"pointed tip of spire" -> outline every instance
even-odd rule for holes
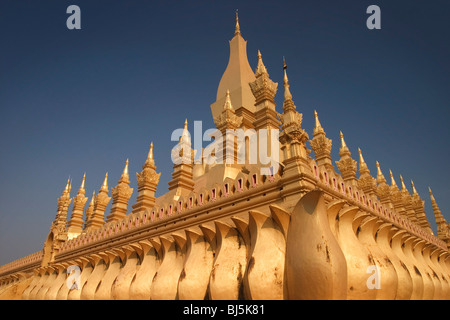
[[[384,176],[381,170],[381,169],[380,165],[378,161],[376,161],[377,173],[377,178],[383,178],[384,180]]]
[[[82,180],[82,181],[79,191],[84,191],[85,187],[85,183],[86,173],[84,173]]]
[[[393,174],[391,170],[389,170],[390,174],[391,182],[391,186],[397,186],[396,183],[395,179],[394,178]]]
[[[234,109],[231,102],[230,92],[228,88],[227,90],[225,99],[224,108],[222,109],[227,110],[235,111],[234,110]]]
[[[344,136],[341,130],[340,132],[341,148],[347,148],[347,146],[344,139]]]
[[[188,122],[187,118],[185,120],[184,127],[185,131],[188,127]]]
[[[413,181],[411,179],[412,194],[414,195],[418,195],[418,193],[416,189]]]
[[[313,129],[319,130],[317,129],[322,129],[321,123],[320,123],[317,111],[315,109],[314,111],[315,123],[315,128]]]
[[[240,34],[240,29],[239,20],[238,13],[238,9],[236,9],[236,19],[235,32],[235,36],[239,34]]]
[[[123,172],[123,175],[127,175],[128,176],[129,159],[127,159],[126,162]]]
[[[365,164],[365,161],[363,157],[362,152],[360,148],[358,148],[358,150],[360,161],[361,164]]]
[[[102,185],[100,191],[104,191],[108,192],[108,187],[107,183],[108,177],[108,171],[105,175],[105,177]]]
[[[403,179],[402,175],[400,175],[400,179],[401,183],[402,191],[407,191],[407,189]]]

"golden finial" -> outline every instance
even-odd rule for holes
[[[394,186],[396,186],[396,184],[392,171],[390,170],[391,185]]]
[[[93,193],[90,203],[89,207],[90,206],[94,206],[95,204],[95,191],[93,191]]]
[[[108,191],[108,184],[107,186],[108,173],[106,173],[104,180],[104,181],[100,190],[101,191],[109,192]]]
[[[429,192],[431,200],[432,201],[436,201],[432,192],[431,188],[429,186]]]
[[[236,11],[236,22],[235,31],[235,35],[240,34],[239,18],[238,15],[238,8]]]
[[[234,110],[231,103],[230,93],[228,89],[227,89],[225,101],[224,106],[224,110]]]
[[[267,71],[267,70],[262,60],[262,56],[260,50],[258,50],[258,62],[257,67],[255,72],[255,76],[257,76],[263,74],[268,74]]]
[[[85,183],[86,173],[84,173],[82,180],[82,182],[80,186],[79,192],[82,191],[86,190],[85,189]]]
[[[347,146],[344,139],[344,136],[341,130],[340,132],[341,148],[347,148]]]
[[[128,169],[129,161],[127,158],[126,163],[123,172],[120,179],[119,179],[118,183],[124,183],[128,184],[130,182],[129,179],[129,173]]]
[[[401,183],[402,191],[407,191],[407,189],[404,183],[404,181],[402,175],[400,175],[400,179]]]
[[[64,191],[65,192],[70,192],[70,187],[71,189],[70,184],[70,177],[69,177],[66,184]]]
[[[128,176],[128,169],[129,161],[127,158],[126,163],[123,173],[123,174]]]
[[[378,161],[376,161],[377,173],[377,182],[380,183],[384,182],[386,181],[384,176],[381,170],[380,165]]]
[[[292,95],[289,88],[289,83],[287,75],[287,66],[285,62],[285,58],[283,56],[283,60],[284,78],[284,90],[285,88],[284,95],[284,99],[286,100],[290,100],[292,99]]]
[[[322,128],[321,125],[321,123],[320,123],[317,111],[315,109],[314,113],[315,119],[315,128],[317,129]]]
[[[358,151],[360,160],[360,164],[365,164],[364,158],[363,157],[362,152],[360,148],[358,148]]]
[[[150,148],[147,159],[153,160],[153,142],[151,142]]]
[[[418,193],[416,189],[413,181],[411,179],[412,192],[414,196],[415,194],[418,195]]]

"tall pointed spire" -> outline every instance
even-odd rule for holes
[[[229,43],[230,49],[230,54],[228,64],[223,74],[218,87],[216,96],[216,100],[211,106],[212,115],[214,119],[220,115],[223,109],[227,89],[230,91],[232,104],[235,109],[238,116],[244,116],[243,125],[247,128],[253,128],[252,123],[254,119],[255,105],[255,99],[248,84],[255,81],[255,75],[249,63],[247,55],[247,42],[242,38],[238,13],[236,10],[235,31],[234,36]]]
[[[128,168],[129,164],[129,160],[127,158],[125,166],[122,173],[121,177],[119,181],[119,183],[123,182],[128,184],[129,182],[130,184]]]
[[[146,209],[150,209],[155,203],[155,194],[160,177],[161,173],[156,173],[156,169],[153,152],[153,142],[150,143],[150,149],[148,153],[147,158],[141,172],[136,174],[138,189],[138,193],[136,203],[132,205],[132,213],[134,214],[142,212]]]
[[[233,110],[234,112],[234,109],[232,105],[230,96],[230,92],[231,91],[227,90],[225,102],[224,106],[224,110]]]
[[[149,151],[145,162],[143,168],[147,167],[152,168],[156,168],[155,165],[154,157],[153,152],[153,142],[151,142]]]
[[[320,132],[324,130],[320,123],[318,114],[316,110],[314,111],[315,121],[315,126],[313,130],[315,132]]]
[[[377,160],[376,164],[377,168],[377,177],[376,179],[378,184],[376,192],[377,195],[383,205],[388,208],[393,209],[394,207],[391,201],[391,191],[390,187],[386,182],[386,180],[381,170],[381,168],[379,163]]]
[[[358,148],[359,158],[359,170],[360,176],[358,180],[358,187],[362,190],[368,195],[374,197],[376,196],[376,191],[377,187],[376,183],[376,179],[370,175],[370,171],[363,157],[362,152],[360,148]]]
[[[292,95],[290,91],[289,85],[289,81],[287,75],[287,65],[286,65],[284,57],[283,58],[284,79],[284,97],[285,101],[288,100],[292,100]]]
[[[235,32],[235,36],[239,34],[240,34],[240,28],[239,23],[238,10],[236,10],[236,21]]]
[[[411,179],[412,193],[414,195],[418,195],[418,193],[416,189],[413,181]]]
[[[386,183],[386,180],[381,170],[380,165],[378,161],[376,161],[377,173],[377,182],[378,184],[385,183]]]
[[[392,172],[390,169],[391,186],[393,187],[397,187],[398,188]]]
[[[113,221],[117,221],[125,217],[127,212],[127,207],[129,199],[132,195],[133,189],[129,187],[130,179],[129,181],[128,168],[129,162],[127,158],[123,172],[120,179],[115,187],[111,189],[112,198],[113,200],[110,214],[107,217],[106,222],[108,223]]]
[[[105,223],[104,218],[104,214],[106,207],[111,199],[108,195],[108,185],[107,183],[108,175],[106,172],[104,180],[100,189],[95,199],[94,211],[92,215],[90,220],[86,224],[86,231],[96,230],[102,227]]]
[[[88,207],[85,211],[85,222],[83,228],[84,232],[86,229],[87,224],[88,226],[88,222],[91,218],[94,211],[95,203],[95,191],[93,191],[92,197]]]
[[[429,192],[432,205],[433,212],[435,217],[437,228],[437,234],[438,238],[442,240],[448,244],[450,243],[450,239],[449,226],[446,221],[439,208],[435,198],[430,187],[429,188]]]
[[[314,111],[315,122],[315,126],[313,130],[313,139],[309,141],[312,149],[313,149],[317,163],[319,167],[324,166],[325,170],[331,173],[335,173],[334,167],[332,163],[331,151],[332,147],[332,139],[327,138],[324,130],[321,125],[317,111]]]
[[[345,181],[353,185],[357,185],[356,170],[357,172],[357,162],[351,158],[351,153],[345,142],[343,134],[341,130],[340,134],[341,146],[339,151],[340,159],[339,161],[335,161],[344,180]]]
[[[109,192],[108,191],[108,186],[107,182],[108,178],[108,173],[106,173],[105,176],[103,183],[100,190],[103,191]]]
[[[67,224],[68,228],[68,240],[78,236],[82,232],[83,220],[83,215],[84,207],[88,199],[85,195],[85,182],[86,174],[84,174],[82,180],[78,194],[73,199],[73,205],[72,214],[70,219]]]
[[[81,187],[80,185],[79,194],[81,190],[85,191],[85,183],[86,173],[84,173],[82,180]],[[84,195],[84,192],[83,193]]]

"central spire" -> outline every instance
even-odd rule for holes
[[[236,22],[234,36],[229,42],[230,48],[230,52],[229,61],[220,81],[218,88],[215,102],[211,105],[211,109],[213,118],[217,118],[222,112],[226,97],[227,90],[229,90],[231,98],[231,103],[239,116],[244,114],[251,113],[246,117],[251,117],[251,114],[255,112],[255,99],[248,84],[255,81],[255,75],[248,61],[247,52],[247,41],[242,38],[239,22],[239,18],[236,10]],[[244,121],[247,123],[253,121],[250,118],[249,121]]]

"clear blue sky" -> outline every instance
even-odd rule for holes
[[[137,192],[135,173],[141,170],[151,141],[154,141],[157,170],[162,173],[157,194],[166,193],[172,171],[170,135],[174,129],[182,127],[186,117],[192,126],[194,120],[202,120],[204,128],[213,127],[209,104],[214,102],[219,81],[228,61],[229,50],[228,41],[233,37],[235,9],[239,9],[241,31],[248,44],[248,55],[252,69],[256,67],[257,49],[261,50],[264,62],[272,79],[280,84],[276,108],[280,113],[283,98],[282,57],[286,57],[292,94],[298,110],[303,113],[303,126],[312,137],[315,108],[329,138],[333,139],[333,160],[338,160],[339,134],[341,129],[353,156],[357,160],[357,147],[361,148],[372,174],[376,174],[375,161],[379,161],[387,179],[391,168],[399,185],[402,174],[409,188],[412,178],[419,193],[426,202],[427,216],[436,230],[428,193],[428,185],[432,189],[446,219],[450,222],[450,174],[448,170],[450,128],[448,124],[450,112],[450,4],[449,0],[415,1],[398,0],[282,1],[96,1],[1,0],[0,5],[0,175],[0,265],[41,249],[56,213],[57,201],[69,176],[73,179],[72,195],[76,194],[85,171],[87,195],[100,188],[104,175],[108,171],[110,188],[116,185],[128,157],[130,162],[131,186],[136,189],[129,203],[135,203]],[[368,30],[366,8],[374,3],[381,8],[382,30]],[[81,30],[68,30],[66,8],[74,3],[81,8]]]

